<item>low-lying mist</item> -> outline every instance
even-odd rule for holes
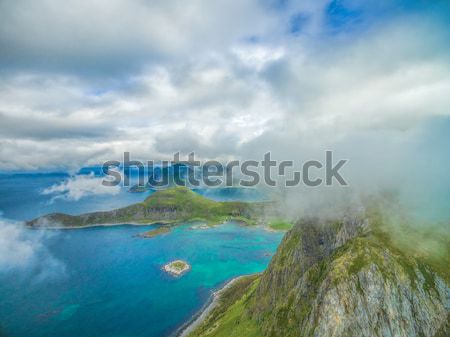
[[[3,218],[0,218],[0,276],[7,274],[12,274],[16,276],[18,282],[26,280],[30,280],[34,282],[48,281],[49,279],[63,277],[65,274],[65,265],[52,254],[47,245],[47,240],[52,236],[57,234],[54,230],[53,232],[42,230],[31,230],[26,228],[24,223]]]

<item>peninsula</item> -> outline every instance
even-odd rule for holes
[[[51,213],[27,222],[27,226],[34,227],[59,228],[79,228],[100,225],[129,224],[152,224],[156,223],[172,225],[190,221],[198,221],[205,222],[208,226],[232,220],[248,225],[253,225],[260,221],[263,214],[270,208],[271,204],[266,202],[256,203],[249,203],[236,201],[222,202],[214,201],[198,194],[185,187],[174,187],[164,190],[156,191],[142,202],[114,210],[88,213],[77,215],[71,215],[63,213]]]

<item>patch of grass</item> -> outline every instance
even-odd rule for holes
[[[294,224],[288,221],[280,219],[276,220],[275,220],[269,223],[269,227],[274,230],[279,231],[287,231],[291,229],[294,225]]]
[[[386,200],[381,200],[372,201],[366,210],[366,215],[371,225],[372,233],[384,246],[390,250],[415,259],[420,263],[427,266],[441,277],[448,283],[450,283],[450,249],[450,222],[425,223],[407,216],[400,207],[395,207],[386,204],[391,201],[388,197]],[[396,205],[395,201],[390,203]]]
[[[384,280],[402,277],[409,279],[411,286],[415,288],[419,285],[416,272],[419,271],[424,275],[426,283],[425,290],[434,288],[434,277],[424,266],[421,268],[417,260],[395,246],[391,245],[388,237],[370,234],[365,236],[355,238],[339,249],[333,255],[333,282],[336,284],[345,281],[347,278],[357,274],[363,269],[370,265],[375,265],[382,276]]]
[[[279,264],[278,268],[283,268],[283,266],[285,262],[292,253],[297,246],[301,243],[302,233],[301,229],[296,229],[298,230],[293,229],[295,230],[289,234],[291,235],[286,236],[282,243],[283,249],[278,251],[278,253],[274,256],[278,259],[274,260],[272,260],[278,264]]]
[[[254,275],[238,279],[233,286],[223,292],[220,298],[218,306],[211,312],[203,323],[194,331],[188,337],[261,337],[262,335],[256,322],[252,320],[247,312],[246,306],[249,298],[255,290],[258,284],[259,279],[258,275]]]
[[[351,263],[348,269],[348,272],[353,275],[353,274],[357,274],[360,270],[364,268],[368,263],[369,262],[364,253],[356,255],[356,256]]]
[[[176,261],[172,263],[171,262],[171,267],[176,269],[178,270],[182,270],[186,267],[186,263],[180,261]]]
[[[171,232],[171,230],[169,226],[161,226],[161,227],[139,234],[139,236],[146,238],[152,238],[162,234],[166,234]]]
[[[436,287],[435,279],[433,275],[426,267],[423,263],[419,262],[418,265],[418,267],[420,271],[424,277],[425,278],[424,289],[429,293],[430,293],[432,289],[434,292],[438,293]]]

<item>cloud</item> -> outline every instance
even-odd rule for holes
[[[7,115],[0,111],[0,118],[2,122],[0,126],[0,131],[4,137],[19,137],[23,139],[39,139],[37,140],[53,139],[94,138],[104,138],[108,136],[108,130],[106,126],[96,122],[90,123],[81,123],[78,117],[74,122],[72,118],[68,117],[38,116],[29,116],[25,124],[22,117]]]
[[[241,0],[238,6],[225,0],[211,2],[202,0],[186,2],[172,1],[145,1],[99,0],[84,2],[71,0],[63,4],[54,0],[0,2],[0,42],[3,51],[0,57],[2,67],[15,68],[28,67],[59,71],[64,70],[87,75],[98,74],[119,74],[137,70],[149,60],[157,60],[201,52],[207,49],[218,48],[234,40],[247,36],[263,34],[276,27],[276,21],[269,14],[262,2],[255,0]]]
[[[238,46],[232,49],[233,54],[235,54],[239,60],[243,64],[248,67],[256,69],[258,71],[262,70],[266,65],[276,61],[282,59],[285,53],[284,49],[280,47],[276,48],[271,48],[266,46],[258,45],[241,45],[243,46]]]
[[[445,1],[432,6],[414,3],[406,7],[395,1],[377,3],[354,1],[276,1],[212,2],[195,1],[184,4],[170,1],[136,2],[109,1],[69,4],[48,0],[0,2],[0,46],[5,51],[0,57],[0,170],[63,170],[98,164],[108,160],[122,160],[124,150],[131,152],[133,160],[170,159],[175,151],[194,152],[202,159],[252,158],[260,160],[264,152],[271,151],[275,157],[285,159],[321,159],[325,150],[332,149],[336,155],[349,159],[347,177],[352,185],[398,185],[417,180],[415,186],[438,186],[433,178],[414,169],[420,167],[440,177],[446,175],[440,167],[423,167],[424,158],[417,155],[416,144],[428,144],[421,148],[429,162],[444,162],[447,148],[434,145],[445,143],[445,133],[435,140],[432,132],[420,133],[427,129],[436,129],[436,124],[447,125],[450,114],[450,79],[448,10],[441,10]],[[112,189],[100,190],[93,177],[74,177],[44,192],[70,201],[95,193],[117,193]]]
[[[70,201],[76,201],[87,196],[98,195],[117,195],[120,191],[120,186],[104,186],[102,183],[104,177],[96,177],[92,174],[86,175],[78,175],[71,177],[60,183],[51,186],[43,190],[41,194],[50,195],[54,195],[52,201],[56,199],[62,199]]]
[[[450,64],[447,58],[447,31],[427,18],[405,18],[385,22],[361,33],[319,40],[306,35],[285,37],[274,40],[239,41],[217,50],[179,60],[152,61],[138,73],[130,73],[127,79],[106,77],[92,81],[72,74],[17,73],[3,75],[0,87],[0,170],[62,169],[96,164],[113,159],[121,160],[123,151],[130,151],[135,159],[169,159],[175,151],[196,151],[199,156],[206,158],[248,157],[268,150],[293,153],[304,146],[332,148],[342,140],[365,130],[392,130],[400,133],[414,128],[430,119],[449,115]]]
[[[45,231],[32,230],[26,229],[24,223],[14,221],[2,218],[0,218],[0,273],[21,272],[21,275],[27,275],[32,276],[35,281],[41,281],[50,278],[63,276],[65,272],[65,267],[63,263],[53,256],[46,246],[45,242],[51,234]]]

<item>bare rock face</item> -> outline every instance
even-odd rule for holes
[[[312,309],[303,330],[305,335],[326,336],[433,336],[446,321],[449,299],[449,289],[442,280],[434,275],[429,271],[413,262],[408,266],[404,266],[400,258],[386,250],[377,250],[373,247],[368,248],[364,247],[365,243],[358,242],[359,247],[353,247],[331,263],[330,269],[317,290],[317,295],[312,304]],[[360,254],[372,254],[362,257],[367,258],[360,267],[352,265],[360,258]]]
[[[395,249],[381,239],[371,235],[367,221],[352,219],[346,219],[340,222],[321,222],[316,219],[310,219],[302,222],[287,234],[266,272],[262,276],[258,287],[249,301],[248,310],[252,318],[257,321],[263,336],[314,336],[318,337],[363,336],[423,336],[430,337],[446,331],[450,306],[450,289],[446,283],[425,265]]]

